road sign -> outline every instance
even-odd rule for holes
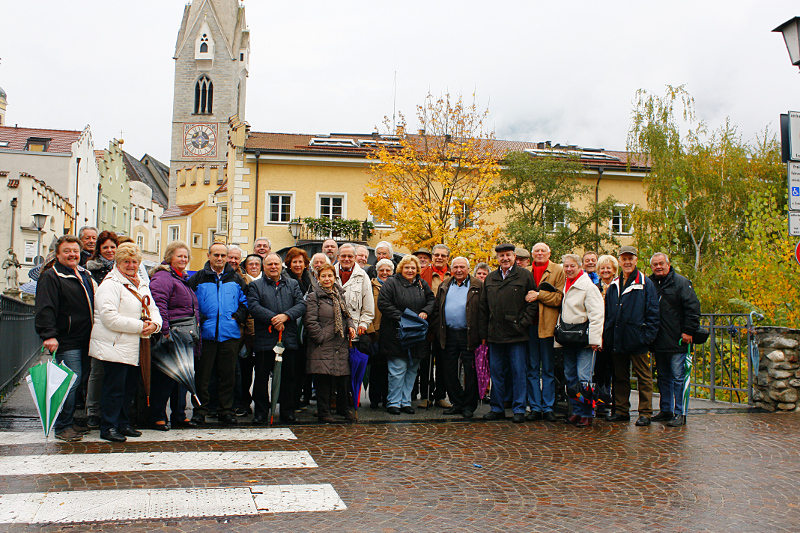
[[[787,164],[788,172],[789,205],[789,210],[800,210],[800,162],[789,161]]]
[[[789,214],[789,236],[800,236],[800,212],[790,211]]]
[[[793,160],[800,160],[800,112],[790,111],[789,114],[789,146],[790,144],[789,158]]]
[[[800,265],[800,242],[797,243],[795,250],[795,258]]]

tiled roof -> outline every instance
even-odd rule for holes
[[[104,150],[95,150],[94,153],[96,160],[96,161],[100,162],[99,161],[103,160],[104,156]]]
[[[9,145],[3,148],[24,151],[29,138],[50,139],[47,150],[48,153],[71,153],[72,150],[71,145],[79,139],[81,135],[82,131],[29,128],[13,127],[0,127],[0,141],[8,141]]]
[[[163,213],[161,217],[162,219],[169,218],[175,218],[187,216],[194,213],[198,209],[204,204],[204,202],[200,202],[196,204],[180,205],[174,205],[166,209]]]
[[[218,194],[223,192],[227,192],[228,188],[227,187],[227,178],[220,186],[217,190],[215,190],[214,194]]]

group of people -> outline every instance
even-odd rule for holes
[[[637,378],[640,399],[638,425],[650,425],[653,386],[648,353],[655,355],[661,399],[660,413],[653,418],[674,426],[686,423],[681,392],[685,351],[699,325],[700,306],[689,281],[675,272],[664,253],[651,257],[651,277],[637,270],[637,249],[623,245],[618,258],[589,252],[582,255],[566,254],[556,265],[545,242],[536,244],[530,252],[507,243],[496,246],[498,269],[481,262],[473,267],[465,256],[452,258],[446,244],[418,250],[396,262],[391,244],[383,240],[375,248],[376,263],[369,266],[369,250],[364,246],[325,240],[321,252],[309,257],[303,249],[291,248],[283,259],[271,251],[269,239],[259,238],[248,256],[238,246],[212,243],[204,267],[189,277],[190,247],[178,240],[168,244],[162,264],[146,273],[138,246],[111,232],[84,227],[78,236],[61,236],[38,279],[36,327],[46,349],[79,375],[55,424],[56,437],[68,441],[80,440],[83,433],[99,426],[101,438],[119,442],[141,435],[127,416],[139,383],[139,355],[144,343],[157,352],[178,343],[193,347],[196,392],[191,419],[186,414],[186,387],[153,365],[148,426],[161,430],[202,425],[212,410],[221,424],[237,424],[237,417],[253,413],[253,424],[266,424],[272,414],[269,384],[279,341],[283,348],[279,399],[279,422],[296,423],[295,411],[316,396],[319,421],[356,420],[350,382],[349,348],[354,347],[369,355],[369,402],[393,415],[415,413],[411,402],[421,395],[420,408],[438,404],[448,414],[472,418],[480,400],[474,354],[481,345],[488,345],[492,384],[488,420],[504,419],[510,407],[514,423],[535,420],[555,421],[555,350],[561,348],[572,414],[566,421],[580,427],[589,427],[596,415],[611,421],[629,421],[630,364]],[[427,334],[410,345],[398,341],[403,316],[410,313],[428,325]],[[75,404],[81,385],[87,408],[86,426],[76,425]]]

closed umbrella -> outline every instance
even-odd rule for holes
[[[487,344],[481,344],[476,348],[475,353],[474,363],[477,376],[478,392],[479,399],[483,399],[485,396],[489,386],[490,380],[490,370],[488,353],[489,349]]]
[[[368,355],[363,353],[356,348],[352,347],[352,341],[351,343],[349,353],[349,359],[351,374],[351,383],[354,405],[354,407],[357,411],[360,401],[360,393],[369,357]]]
[[[195,380],[194,357],[193,342],[190,334],[177,327],[170,327],[169,341],[162,342],[160,346],[152,352],[151,358],[154,365],[164,374],[182,385],[197,399],[197,394]]]
[[[273,371],[272,396],[271,402],[270,425],[272,425],[274,421],[274,415],[277,407],[280,391],[281,380],[282,356],[285,350],[285,348],[282,342],[282,336],[283,330],[280,330],[277,344],[274,346],[273,350],[275,353],[275,361]],[[272,327],[271,325],[269,329],[271,331]]]
[[[426,339],[428,328],[428,322],[409,309],[407,309],[402,313],[399,325],[398,336],[400,342],[401,348],[406,349],[413,347]]]
[[[26,380],[41,420],[45,436],[48,437],[63,407],[70,389],[77,378],[77,374],[63,364],[58,364],[55,359],[55,351],[47,362],[30,367]],[[40,353],[44,353],[43,346]]]
[[[151,362],[150,337],[140,338],[140,354],[139,363],[142,375],[145,394],[148,408],[150,405],[151,376]],[[141,298],[142,306],[142,320],[146,321],[150,321],[149,311],[150,297],[146,295]]]

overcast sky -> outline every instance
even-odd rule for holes
[[[406,114],[413,129],[415,108],[430,90],[434,95],[477,92],[479,105],[490,108],[490,123],[499,139],[558,142],[620,150],[625,148],[633,98],[639,87],[662,94],[666,84],[685,84],[695,98],[698,116],[714,127],[730,117],[747,141],[768,125],[775,131],[780,113],[800,109],[800,75],[791,64],[781,35],[770,30],[800,13],[798,2],[753,0],[699,1],[574,1],[569,2],[433,0],[319,2],[313,1],[246,0],[246,15],[251,34],[251,56],[246,118],[254,131],[298,133],[372,132],[395,107]],[[0,0],[0,86],[9,94],[8,125],[79,130],[90,123],[96,148],[103,148],[124,129],[125,149],[138,157],[147,152],[169,163],[175,42],[185,3],[181,0]]]

